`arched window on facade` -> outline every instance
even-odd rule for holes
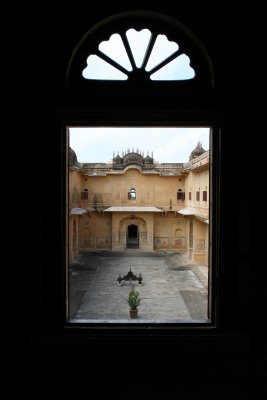
[[[136,200],[136,189],[133,188],[132,187],[128,193],[128,199],[131,200]]]
[[[185,193],[182,189],[178,189],[177,194],[177,200],[185,200]]]
[[[219,180],[215,178],[219,172],[219,139],[220,117],[214,109],[216,98],[214,94],[214,75],[212,63],[206,48],[191,30],[178,21],[169,16],[151,11],[134,11],[114,15],[92,26],[76,46],[70,58],[67,70],[65,99],[66,106],[61,118],[65,127],[64,144],[69,149],[70,131],[73,127],[94,128],[97,135],[106,128],[164,128],[208,128],[210,133],[209,163],[209,193],[218,193]],[[83,227],[97,222],[91,232],[95,232],[95,237],[81,238],[80,242],[95,249],[116,249],[114,242],[123,247],[127,234],[127,224],[134,219],[140,221],[140,246],[148,246],[150,240],[153,249],[170,250],[174,252],[188,251],[188,256],[206,260],[207,270],[203,311],[190,309],[190,295],[197,295],[189,288],[174,295],[174,305],[179,296],[187,308],[187,313],[170,318],[163,313],[155,318],[149,310],[149,302],[143,301],[143,312],[146,317],[142,325],[155,327],[178,329],[182,326],[197,327],[216,327],[216,276],[214,272],[217,268],[218,250],[217,245],[218,223],[219,200],[214,194],[205,220],[210,224],[202,224],[199,217],[200,210],[190,202],[190,210],[186,204],[185,190],[177,189],[177,183],[171,184],[176,175],[192,184],[203,169],[203,160],[196,159],[181,163],[158,164],[155,155],[148,162],[129,171],[124,171],[123,156],[117,161],[113,184],[101,189],[101,184],[112,172],[110,162],[99,164],[91,162],[81,163],[73,173],[86,175],[90,179],[95,179],[90,194],[95,194],[103,206],[101,215],[94,215],[94,210],[86,210],[79,220]],[[102,317],[85,312],[87,306],[81,302],[83,309],[77,310],[75,320],[69,318],[71,284],[68,259],[66,259],[65,292],[66,307],[64,316],[66,324],[85,324],[89,328],[98,324],[102,327],[108,319],[109,325],[122,328],[130,322],[127,316],[116,315]],[[144,202],[130,210],[126,208],[124,197],[120,192],[119,177],[127,176],[132,185],[140,177],[150,176],[154,184],[140,186],[137,199],[135,186],[128,191],[128,199]],[[182,207],[173,205],[167,208],[163,205],[176,197],[184,202]],[[160,185],[161,176],[170,182],[167,192]],[[100,235],[104,228],[110,233],[108,238]],[[120,221],[117,231],[112,225]],[[143,228],[149,222],[148,234]],[[143,284],[150,285],[144,275]],[[66,175],[67,187],[69,183],[67,168]],[[199,299],[195,298],[196,305],[202,295],[199,291]],[[164,221],[166,228],[159,230]],[[143,143],[137,143],[136,147],[141,148]],[[127,289],[121,284],[121,292]],[[66,207],[69,202],[66,195]],[[180,145],[172,143],[173,147]],[[153,189],[153,195],[148,191]]]
[[[87,188],[84,188],[82,192],[81,193],[81,200],[88,200],[88,193],[89,193]]]

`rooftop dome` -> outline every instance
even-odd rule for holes
[[[121,163],[122,161],[122,156],[121,158],[118,154],[117,156],[113,158],[113,161],[119,163],[117,162]]]
[[[144,158],[144,162],[147,164],[148,163],[153,163],[153,158],[148,155]]]
[[[205,152],[207,150],[203,149],[202,144],[201,142],[198,142],[196,147],[195,148],[191,153],[189,159],[190,160],[191,160],[199,156]]]
[[[141,154],[133,152],[126,154],[123,159],[123,164],[126,165],[131,164],[135,164],[142,165],[143,163],[143,158]]]
[[[69,165],[72,166],[78,166],[78,163],[77,156],[74,150],[70,147],[69,148]]]

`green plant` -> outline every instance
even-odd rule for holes
[[[139,292],[134,290],[134,288],[129,292],[128,297],[128,305],[129,305],[131,310],[137,310],[137,309],[140,304],[141,300],[139,296]]]

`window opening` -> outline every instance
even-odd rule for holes
[[[177,200],[185,200],[185,193],[182,189],[178,189],[177,194]]]
[[[128,195],[129,200],[136,200],[136,191],[133,187],[129,192],[129,197]]]
[[[143,277],[142,284],[138,289],[143,299],[138,318],[144,321],[166,321],[171,323],[182,321],[209,321],[208,300],[208,284],[210,269],[209,221],[211,217],[209,203],[205,207],[195,202],[186,203],[185,190],[176,187],[179,178],[187,188],[201,179],[207,188],[209,186],[210,166],[210,141],[211,129],[207,127],[153,127],[81,127],[69,126],[67,130],[69,149],[69,154],[75,154],[68,168],[69,208],[74,208],[72,192],[86,179],[88,197],[81,204],[76,204],[81,212],[69,215],[69,297],[72,313],[69,317],[71,321],[77,323],[86,321],[92,323],[106,320],[119,322],[128,321],[128,313],[123,300],[129,288],[126,281],[117,287],[118,276],[125,276],[131,267],[134,275]],[[129,187],[128,198],[136,201],[129,205],[124,189],[128,181],[138,185],[138,198],[136,194],[136,186]],[[203,144],[201,154],[191,157],[200,139]],[[113,295],[121,306],[112,309],[108,306]],[[154,147],[146,152],[140,149],[140,143]],[[169,307],[169,300],[164,301],[164,293],[168,293],[168,299],[172,298],[173,304]],[[138,251],[138,257],[132,255],[129,251]],[[114,151],[113,145],[120,146],[121,150]],[[183,203],[174,201],[180,196]],[[152,308],[157,303],[158,311]],[[117,254],[124,256],[116,259]]]
[[[66,236],[66,319],[68,323],[106,324],[129,323],[128,313],[123,304],[128,287],[122,284],[116,298],[122,306],[116,310],[109,308],[112,282],[102,291],[93,283],[102,279],[97,273],[104,271],[122,276],[133,266],[134,277],[142,273],[140,291],[149,289],[149,297],[144,294],[139,316],[144,323],[160,324],[207,323],[214,322],[216,313],[214,287],[217,230],[215,224],[218,202],[212,193],[218,193],[218,184],[214,177],[214,171],[218,173],[213,143],[216,143],[216,158],[218,154],[219,130],[212,116],[195,108],[204,91],[208,109],[211,103],[214,83],[212,63],[206,49],[191,31],[174,19],[155,12],[132,11],[111,16],[90,29],[77,45],[70,59],[66,78],[68,101],[73,110],[72,117],[65,118],[67,171],[66,217],[68,230]],[[161,266],[154,278],[147,281],[141,269],[146,265],[141,258],[142,252],[155,254],[149,265],[149,274],[157,264],[155,253],[173,257],[177,262],[165,262],[166,274],[162,276],[162,259],[158,261]],[[92,138],[90,147],[104,136],[106,141],[101,147],[101,158],[95,159],[97,152],[83,154],[76,146],[77,142],[82,143],[83,130],[89,130]],[[158,292],[167,275],[173,278],[179,276],[175,290],[168,288],[163,292],[173,296],[173,307],[167,307]],[[111,261],[107,268],[96,268],[97,253],[104,251],[105,255],[101,261]],[[193,146],[185,160],[181,158],[179,152],[185,142]],[[203,184],[212,196],[200,203],[200,188]],[[195,279],[193,286],[180,286],[188,274]],[[139,148],[145,145],[150,132],[154,135],[149,142],[147,155]],[[157,298],[163,307],[154,314],[151,308]],[[128,251],[139,252],[138,263],[136,257],[131,260],[124,254]],[[189,112],[179,116],[179,103],[184,106],[183,99]],[[82,110],[87,109],[89,101],[92,112],[87,118]],[[159,136],[165,140],[157,147],[154,138]],[[112,258],[117,252],[124,253],[118,262]],[[122,141],[130,133],[131,141],[129,146]],[[174,155],[176,159],[160,159],[165,154]],[[88,191],[83,189],[82,180],[87,180]],[[179,130],[183,130],[183,141],[178,140]],[[169,140],[174,130],[178,136]],[[147,99],[150,100],[148,113],[146,109]],[[115,157],[114,144],[119,150]],[[194,196],[190,194],[198,193],[198,202]],[[133,115],[126,111],[133,108]],[[110,137],[113,149],[108,145]],[[181,127],[177,121],[183,121]]]
[[[96,54],[89,55],[87,59],[87,66],[82,72],[84,79],[123,80],[127,80],[130,74],[135,73],[138,69],[143,75],[148,77],[153,80],[182,80],[193,79],[195,75],[195,71],[190,65],[190,58],[181,51],[177,43],[169,41],[165,34],[154,35],[148,29],[144,29],[139,32],[134,29],[128,29],[122,37],[116,33],[112,35],[108,41],[104,41],[99,44]]]
[[[88,200],[88,189],[85,188],[81,193],[81,200]]]

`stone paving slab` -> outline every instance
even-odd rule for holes
[[[208,267],[204,265],[189,264],[185,256],[178,253],[148,253],[130,252],[122,253],[100,252],[98,253],[83,253],[78,262],[71,266],[70,281],[70,298],[71,310],[70,317],[76,321],[97,320],[110,321],[129,321],[129,307],[127,303],[128,294],[132,285],[140,294],[141,301],[138,314],[138,321],[167,321],[174,322],[178,321],[207,320],[207,299]],[[141,272],[143,279],[141,286],[136,282],[123,281],[120,287],[117,280],[120,273],[122,277],[130,270],[138,277]]]

